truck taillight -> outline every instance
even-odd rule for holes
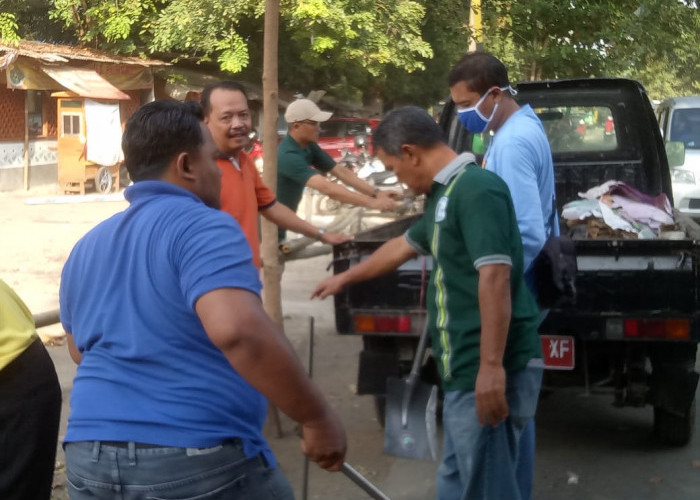
[[[665,337],[675,339],[690,339],[690,321],[686,319],[672,319],[666,321],[667,325],[667,333]]]
[[[661,338],[685,340],[690,338],[690,321],[685,319],[650,320],[648,319],[626,319],[624,322],[624,336],[628,338]]]
[[[377,332],[386,333],[390,332],[407,333],[411,333],[411,319],[409,315],[388,316],[386,315],[355,315],[354,318],[355,331],[359,333],[368,332]]]

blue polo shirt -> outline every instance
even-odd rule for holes
[[[131,441],[178,447],[211,447],[231,438],[242,438],[247,456],[263,452],[270,464],[274,465],[274,458],[262,434],[267,406],[266,399],[242,378],[208,337],[194,309],[196,301],[205,293],[220,288],[237,288],[259,294],[261,286],[248,243],[237,222],[227,214],[208,207],[195,195],[169,183],[158,181],[140,181],[126,189],[125,196],[131,204],[127,209],[96,226],[76,244],[63,269],[60,290],[60,311],[63,328],[72,334],[82,357],[73,385],[66,442],[93,440]]]
[[[484,167],[500,176],[509,187],[523,244],[524,270],[528,269],[550,235],[559,235],[559,224],[554,210],[555,204],[555,184],[552,155],[549,143],[541,122],[529,105],[524,105],[509,117],[493,137],[484,158]]]

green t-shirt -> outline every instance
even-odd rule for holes
[[[464,166],[464,159],[458,157],[439,173],[428,197],[424,216],[406,232],[406,239],[419,253],[432,254],[434,263],[428,290],[427,301],[433,352],[438,363],[444,390],[473,391],[479,366],[481,326],[478,291],[479,267],[486,264],[511,264],[511,290],[512,314],[503,363],[507,372],[524,368],[530,359],[541,357],[541,347],[537,331],[539,312],[536,304],[523,279],[523,253],[521,239],[508,186],[497,175],[471,164]]]
[[[287,135],[283,138],[278,147],[277,200],[296,212],[303,193],[304,188],[308,180],[314,175],[329,172],[335,165],[335,161],[315,143],[308,144],[306,148],[302,148],[291,136]],[[280,227],[279,234],[280,240],[284,239],[286,231]]]

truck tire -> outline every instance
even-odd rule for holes
[[[684,446],[689,442],[693,434],[694,426],[695,422],[696,406],[694,399],[687,414],[682,416],[670,412],[660,407],[654,407],[654,428],[657,438],[664,443],[673,446]]]

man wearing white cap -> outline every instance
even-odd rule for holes
[[[278,174],[277,193],[278,201],[296,212],[305,186],[313,188],[330,197],[341,202],[389,212],[397,206],[393,198],[397,194],[391,191],[381,191],[359,178],[349,169],[336,165],[335,161],[317,145],[319,133],[319,124],[328,120],[333,113],[323,111],[310,99],[298,99],[289,105],[285,113],[285,119],[289,125],[288,135],[282,139],[278,148]],[[325,178],[325,173],[331,173],[343,183],[353,188],[353,192],[339,184],[333,183]],[[285,230],[280,227],[280,239],[284,239]]]

